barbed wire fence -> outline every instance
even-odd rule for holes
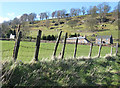
[[[2,50],[1,48],[0,53],[2,53],[2,59],[10,58],[14,57],[12,55],[14,47],[14,43],[15,43],[13,39],[13,41],[9,40],[11,41],[2,41]]]
[[[63,42],[61,43],[60,44],[60,39],[58,39],[62,36],[59,34],[59,36],[55,44],[50,47],[48,46],[51,46],[47,43],[45,48],[43,44],[40,44],[41,35],[40,34],[39,39],[37,35],[37,39],[36,39],[33,41],[30,40],[32,39],[23,38],[25,39],[21,38],[19,42],[20,42],[19,50],[17,51],[20,51],[16,53],[18,53],[17,58],[18,60],[27,61],[31,61],[31,59],[35,59],[36,57],[35,58],[36,53],[36,48],[39,48],[37,47],[38,43],[35,41],[39,41],[40,46],[39,49],[40,48],[37,52],[38,52],[37,59],[39,55],[39,58],[48,57],[54,56],[53,57],[55,58],[60,56],[60,58],[64,58],[64,52],[65,54],[67,49],[64,48],[66,48],[65,44],[66,46],[66,41],[65,43],[67,36],[65,36],[65,38]],[[16,52],[15,49],[15,47],[17,47],[16,43],[17,37],[15,40],[11,41],[12,40],[7,41],[3,41],[2,44],[2,50],[0,50],[1,54],[2,52],[2,57],[3,59],[10,58],[14,58],[14,52]],[[75,44],[71,44],[74,45],[75,50],[73,49],[71,49],[75,51],[70,51],[68,52],[73,52],[73,56],[72,54],[69,55],[72,56],[75,58],[79,56],[78,54],[77,56],[75,55],[79,52],[79,48],[77,46],[78,42],[77,44],[77,39]],[[108,50],[108,54],[109,54],[113,55],[115,51],[115,55],[117,55],[118,51],[118,44],[117,42],[116,46],[112,46],[110,50],[109,52]],[[90,45],[90,49],[88,49],[88,57],[90,58],[92,57],[92,53],[95,53],[91,51],[93,50],[93,48],[95,45],[91,43]],[[97,53],[98,57],[102,56],[100,54],[103,46],[102,45],[97,47],[99,48],[98,51],[98,55]],[[112,49],[115,48],[116,50],[116,51]],[[48,52],[49,50],[49,56],[48,54],[47,50]]]

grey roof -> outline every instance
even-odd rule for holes
[[[75,37],[67,38],[67,40],[76,40],[78,38],[78,41],[80,39],[84,39],[89,42],[91,42],[87,39],[86,38],[86,37],[79,36],[79,37]]]
[[[106,35],[104,36],[98,36],[95,38],[111,38],[112,35]]]
[[[73,40],[78,38],[79,39],[85,39],[85,37],[80,37],[82,36],[78,37],[75,37],[67,38],[67,40]]]

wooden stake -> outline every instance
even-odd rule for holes
[[[111,53],[110,53],[112,57],[113,50],[113,46],[111,44]]]
[[[62,55],[61,57],[63,60],[64,56],[65,48],[66,45],[67,33],[65,35],[64,43],[62,51]]]
[[[76,58],[77,46],[78,42],[78,38],[77,37],[76,41],[74,54],[74,58]]]
[[[90,44],[90,49],[89,56],[87,57],[91,58],[92,53],[93,43]]]
[[[118,50],[118,43],[116,43],[116,51],[115,55],[117,56]]]
[[[56,55],[57,48],[59,44],[60,39],[62,34],[62,31],[60,31],[59,36],[56,42],[55,49],[54,47],[53,57],[57,56]]]
[[[18,33],[18,36],[16,40],[14,49],[13,54],[14,61],[16,61],[18,54],[19,47],[20,45],[20,41],[22,33],[20,30]]]
[[[100,57],[100,56],[102,45],[101,43],[99,47],[98,58]]]
[[[38,57],[40,45],[41,33],[43,31],[40,30],[39,29],[37,38],[36,43],[36,47],[34,59],[36,61],[38,61]]]

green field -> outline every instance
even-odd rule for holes
[[[35,48],[35,44],[37,43],[33,42],[25,42],[21,41],[18,55],[18,60],[21,60],[25,62],[28,62],[32,60],[34,56]],[[11,60],[13,55],[13,51],[15,43],[14,41],[0,41],[2,44],[2,60]],[[43,58],[48,58],[48,59],[52,57],[53,52],[55,44],[56,43],[41,43],[40,47],[39,56],[39,60]],[[90,46],[88,45],[78,45],[77,52],[77,57],[83,57],[81,56],[87,57],[89,53]],[[73,57],[75,44],[68,44],[66,45],[65,54],[65,58]],[[109,47],[103,46],[101,51],[101,55],[103,58],[106,54],[110,54],[111,48],[112,47]],[[92,57],[97,56],[99,48],[99,46],[93,46],[93,48]],[[61,44],[63,43],[59,44],[57,52],[57,56],[59,56],[59,55],[62,50],[63,44]],[[113,48],[113,55],[115,52],[115,48]]]

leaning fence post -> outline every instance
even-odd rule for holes
[[[21,24],[19,24],[18,27],[18,33],[20,30]]]
[[[100,57],[100,56],[102,45],[101,43],[99,47],[98,58]]]
[[[99,59],[101,51],[102,45],[102,39],[101,37],[101,42],[99,48],[98,57]]]
[[[90,49],[89,56],[87,57],[91,58],[92,53],[93,43],[90,44]]]
[[[16,39],[18,36],[18,34],[20,30],[21,24],[20,25],[19,23],[18,28],[16,32]]]
[[[67,33],[65,35],[64,43],[62,51],[62,55],[61,57],[63,60],[64,56],[65,48],[66,45]]]
[[[76,58],[77,46],[78,42],[78,38],[77,37],[76,41],[74,54],[74,58]]]
[[[113,50],[113,46],[111,44],[111,53],[110,53],[112,57]]]
[[[16,61],[18,55],[18,51],[19,49],[21,36],[22,32],[20,30],[18,33],[18,36],[15,43],[13,54],[14,61]]]
[[[55,49],[54,47],[53,57],[57,56],[56,55],[57,48],[59,44],[60,39],[61,37],[62,31],[60,31],[59,36],[56,42]]]
[[[118,43],[116,43],[116,51],[115,55],[117,56],[118,50]]]
[[[38,57],[40,44],[41,34],[42,31],[40,30],[39,29],[36,42],[36,46],[34,59],[36,61],[38,61]]]

